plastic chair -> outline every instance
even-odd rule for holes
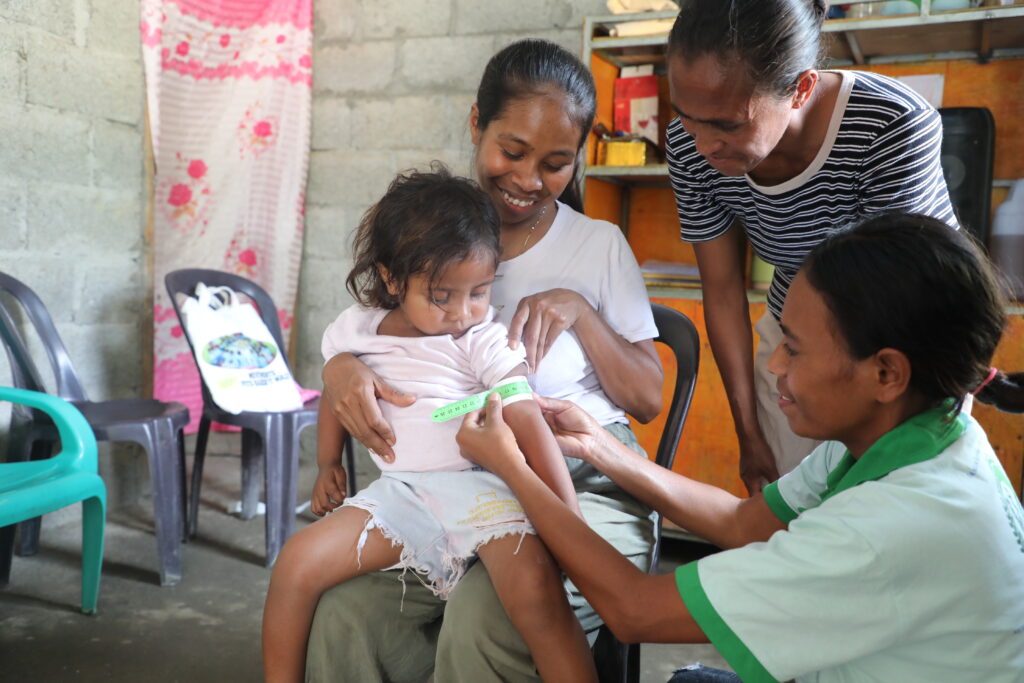
[[[185,531],[184,427],[190,419],[185,405],[140,398],[103,401],[89,400],[78,378],[66,349],[44,304],[30,288],[11,276],[0,272],[0,294],[8,294],[9,300],[0,297],[0,333],[11,365],[14,384],[20,388],[56,395],[68,401],[82,413],[98,441],[133,442],[142,446],[147,453],[154,499],[154,518],[159,560],[159,581],[162,586],[175,585],[182,576],[181,542]],[[49,457],[57,436],[49,416],[41,412],[16,407],[12,414],[12,429],[7,461],[37,460]],[[48,392],[28,349],[28,345],[14,322],[17,317],[9,299],[13,299],[35,330],[44,347],[56,384],[56,391]],[[37,551],[41,519],[36,518],[20,524],[19,555],[31,555]]]
[[[659,304],[652,303],[651,307],[659,334],[655,341],[669,347],[673,353],[677,364],[677,370],[671,402],[655,459],[656,464],[671,470],[696,383],[700,351],[700,341],[698,333],[692,321],[683,313]],[[640,644],[624,644],[617,639],[606,625],[601,625],[593,649],[599,680],[603,683],[635,683],[639,682]],[[656,573],[660,554],[662,519],[660,514],[655,515],[655,540],[651,552],[650,573]]]
[[[261,459],[264,464],[264,481],[266,500],[266,566],[272,566],[283,544],[294,531],[300,442],[300,431],[316,422],[320,398],[307,401],[301,409],[293,411],[228,413],[217,406],[200,374],[202,385],[203,411],[198,433],[193,464],[190,497],[189,536],[193,537],[197,532],[198,509],[204,458],[211,422],[240,427],[242,431],[242,485],[241,518],[250,520],[256,513],[259,501],[258,473]],[[178,296],[193,296],[197,284],[203,283],[208,286],[226,286],[247,297],[252,301],[280,349],[285,349],[276,307],[267,292],[253,281],[234,274],[209,269],[183,269],[165,275],[166,288],[195,360],[195,349],[185,327]],[[346,444],[348,474],[350,489],[354,490],[354,456],[350,440]]]
[[[0,386],[0,401],[8,401],[44,412],[55,426],[62,449],[56,456],[39,461],[0,463],[0,587],[9,583],[15,529],[18,523],[81,501],[83,505],[82,562],[82,611],[88,615],[96,612],[102,561],[105,523],[106,491],[103,481],[97,473],[97,445],[90,426],[79,411],[66,401],[48,394]]]

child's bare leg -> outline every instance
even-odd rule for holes
[[[287,541],[274,566],[264,608],[262,634],[264,674],[267,683],[299,683],[304,677],[306,646],[311,621],[319,598],[325,590],[358,575],[385,568],[399,562],[402,547],[394,546],[377,528],[369,531],[363,548],[358,550],[358,542],[369,516],[366,511],[353,507],[342,507],[330,515],[301,530]]]
[[[526,643],[542,680],[572,683],[598,681],[592,657],[583,629],[568,604],[560,570],[546,548],[537,536],[527,534],[520,542],[520,535],[508,536],[491,541],[477,550],[488,571],[496,592],[510,619]]]

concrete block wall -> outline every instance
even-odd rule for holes
[[[441,159],[456,173],[472,176],[472,149],[468,132],[468,117],[482,70],[492,54],[512,41],[530,36],[552,40],[579,55],[582,44],[582,25],[585,15],[608,13],[603,0],[380,0],[336,0],[315,3],[314,78],[312,144],[304,245],[297,320],[297,371],[304,386],[320,386],[320,340],[323,329],[351,302],[343,283],[350,266],[350,239],[361,215],[384,191],[397,172]]]
[[[143,109],[144,89],[136,0],[5,0],[0,3],[0,268],[31,285],[48,305],[90,396],[100,399],[141,395],[149,368],[143,368],[150,282],[144,233]],[[584,16],[607,13],[603,0],[318,0],[315,4],[313,130],[305,238],[297,318],[296,372],[305,386],[320,386],[320,337],[323,329],[350,301],[342,283],[350,266],[349,243],[353,227],[398,171],[442,159],[457,173],[472,175],[467,121],[478,80],[488,58],[507,43],[523,37],[544,37],[578,53]],[[137,451],[101,457],[111,488],[111,504],[129,501],[145,490],[149,471]],[[0,361],[0,383],[9,379],[6,362]]]
[[[138,3],[121,0],[6,0],[0,4],[0,270],[23,281],[37,292],[49,309],[90,396],[98,399],[142,395],[144,325],[149,318],[146,302],[148,283],[144,253],[143,74],[138,36]],[[101,461],[113,501],[136,498],[145,489],[149,471],[139,451],[129,448],[106,453]],[[10,381],[6,359],[0,353],[0,384]]]

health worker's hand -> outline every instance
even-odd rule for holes
[[[525,457],[519,448],[512,430],[503,420],[501,398],[496,392],[488,396],[484,409],[471,411],[464,418],[456,439],[463,456],[502,478],[509,467],[526,465]]]
[[[345,353],[333,356],[324,367],[322,375],[324,388],[322,400],[327,400],[332,413],[350,435],[380,456],[387,463],[394,462],[393,446],[396,441],[393,430],[383,417],[377,399],[384,400],[401,407],[406,407],[415,402],[416,398],[393,388],[353,355]]]
[[[534,372],[560,334],[573,326],[579,318],[589,310],[593,310],[588,302],[577,292],[567,289],[552,289],[523,298],[519,303],[516,312],[510,322],[508,338],[510,348],[515,349],[521,341],[524,346],[530,371]]]
[[[599,450],[600,441],[607,432],[588,413],[573,402],[543,397],[534,395],[547,422],[564,456],[576,458],[591,462]]]
[[[320,469],[313,487],[310,510],[317,516],[322,516],[340,506],[346,498],[347,482],[347,475],[343,467],[339,465],[334,465]]]

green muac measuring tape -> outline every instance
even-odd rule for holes
[[[443,422],[481,408],[485,405],[487,396],[493,393],[497,393],[504,399],[523,394],[532,395],[532,390],[527,381],[516,381],[499,385],[493,389],[479,393],[452,403],[437,409],[431,415],[431,419],[436,422]]]

